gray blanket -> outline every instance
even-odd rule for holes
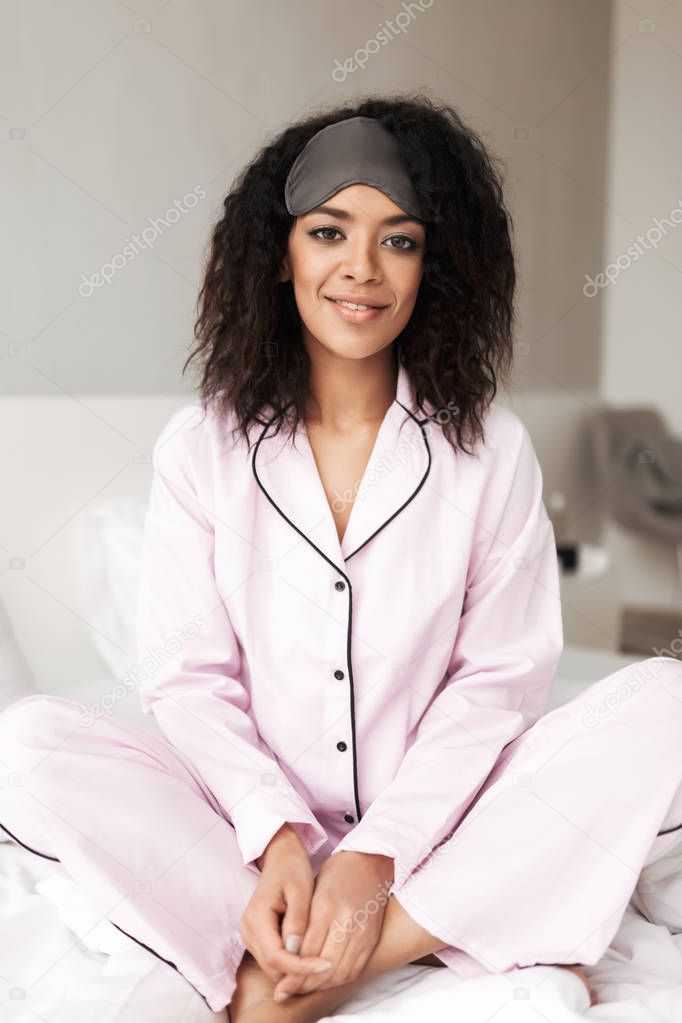
[[[601,481],[613,518],[626,528],[660,540],[682,543],[682,440],[669,432],[655,409],[614,409],[601,411],[595,428]]]

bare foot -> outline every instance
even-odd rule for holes
[[[331,988],[294,996],[280,1003],[273,999],[274,985],[252,956],[246,951],[237,972],[237,986],[228,1007],[228,1018],[231,1023],[314,1023],[326,1016],[350,996],[361,984],[357,981]]]
[[[558,964],[560,969],[561,968],[569,970],[579,976],[586,988],[590,997],[590,1004],[593,1005],[598,1004],[598,1000],[596,994],[591,986],[588,978],[583,969],[580,965],[572,965]]]
[[[237,985],[228,1008],[230,1023],[234,1023],[243,1018],[246,1012],[264,1003],[271,1002],[274,985],[249,952],[245,951],[236,975]]]

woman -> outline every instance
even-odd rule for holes
[[[568,704],[542,716],[563,642],[556,549],[535,451],[520,418],[493,399],[511,364],[515,274],[509,224],[498,176],[481,142],[452,109],[423,98],[368,99],[292,125],[258,154],[225,199],[201,289],[195,355],[204,363],[199,399],[171,416],[153,450],[154,475],[146,522],[138,617],[142,705],[160,726],[161,736],[111,718],[94,718],[70,700],[41,696],[22,699],[0,716],[4,764],[26,781],[0,790],[0,823],[14,839],[38,854],[60,860],[118,928],[181,972],[216,1012],[228,1005],[232,1022],[321,1019],[369,979],[407,962],[446,965],[463,977],[543,963],[574,968],[590,991],[579,964],[596,963],[611,942],[643,865],[672,847],[682,826],[682,671],[673,658],[652,658],[600,680]]]

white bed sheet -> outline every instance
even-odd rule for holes
[[[213,1013],[177,972],[120,933],[95,911],[61,865],[43,860],[10,841],[0,843],[0,1023],[32,1023],[41,1019],[54,1023],[177,1023],[204,1023],[226,1019],[226,1013]],[[596,966],[586,968],[600,1001],[591,1008],[582,982],[570,972],[542,966],[465,980],[444,968],[406,966],[375,979],[332,1014],[338,1023],[362,1018],[365,1023],[410,1023],[428,1018],[429,1023],[488,1023],[493,1017],[496,1023],[573,1023],[585,1019],[616,1023],[678,1023],[682,1018],[682,933],[673,934],[666,925],[648,920],[631,904],[607,953]],[[655,904],[663,900],[667,920],[673,915],[682,931],[682,842],[662,867],[659,861],[655,883],[644,871],[639,888],[649,895],[649,914],[656,920]]]
[[[408,965],[378,978],[344,1003],[329,1019],[348,1021],[362,1018],[365,1023],[409,1023],[426,1018],[431,1023],[543,1023],[572,1023],[584,1019],[623,1023],[679,1023],[682,1019],[682,840],[669,855],[644,871],[614,940],[600,963],[586,968],[600,1001],[591,1008],[582,982],[569,971],[540,966],[462,981],[449,969]],[[39,857],[14,842],[0,840],[0,1023],[93,1023],[206,1023],[227,1018],[226,1012],[213,1013],[179,973],[124,935],[98,913],[61,865]],[[566,701],[588,684],[636,659],[567,647],[563,656],[549,709]],[[125,717],[141,720],[134,693],[117,710]],[[107,691],[108,681],[87,689],[89,694]],[[74,690],[69,697],[83,698]],[[143,723],[154,727],[148,716]]]

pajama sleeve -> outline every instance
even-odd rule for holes
[[[543,715],[563,644],[558,564],[553,528],[542,501],[542,474],[532,443],[522,420],[513,415],[511,437],[499,442],[479,507],[467,569],[467,582],[457,634],[444,679],[419,720],[413,744],[409,747],[392,781],[373,801],[354,828],[334,847],[333,855],[346,849],[393,857],[395,883],[402,883],[430,851],[456,828],[505,746]]]
[[[188,412],[183,408],[171,418],[158,439],[152,453],[153,478],[145,520],[140,580],[137,597],[137,638],[139,663],[144,672],[139,691],[143,712],[152,714],[165,737],[189,760],[223,808],[234,827],[244,865],[257,873],[255,862],[279,828],[286,822],[297,832],[310,856],[324,844],[328,835],[279,767],[278,762],[259,734],[250,712],[250,697],[240,675],[241,650],[225,604],[217,588],[214,570],[214,533],[211,484],[197,482],[209,473],[208,440],[199,441],[200,431],[181,424]],[[243,581],[235,578],[235,588]]]

